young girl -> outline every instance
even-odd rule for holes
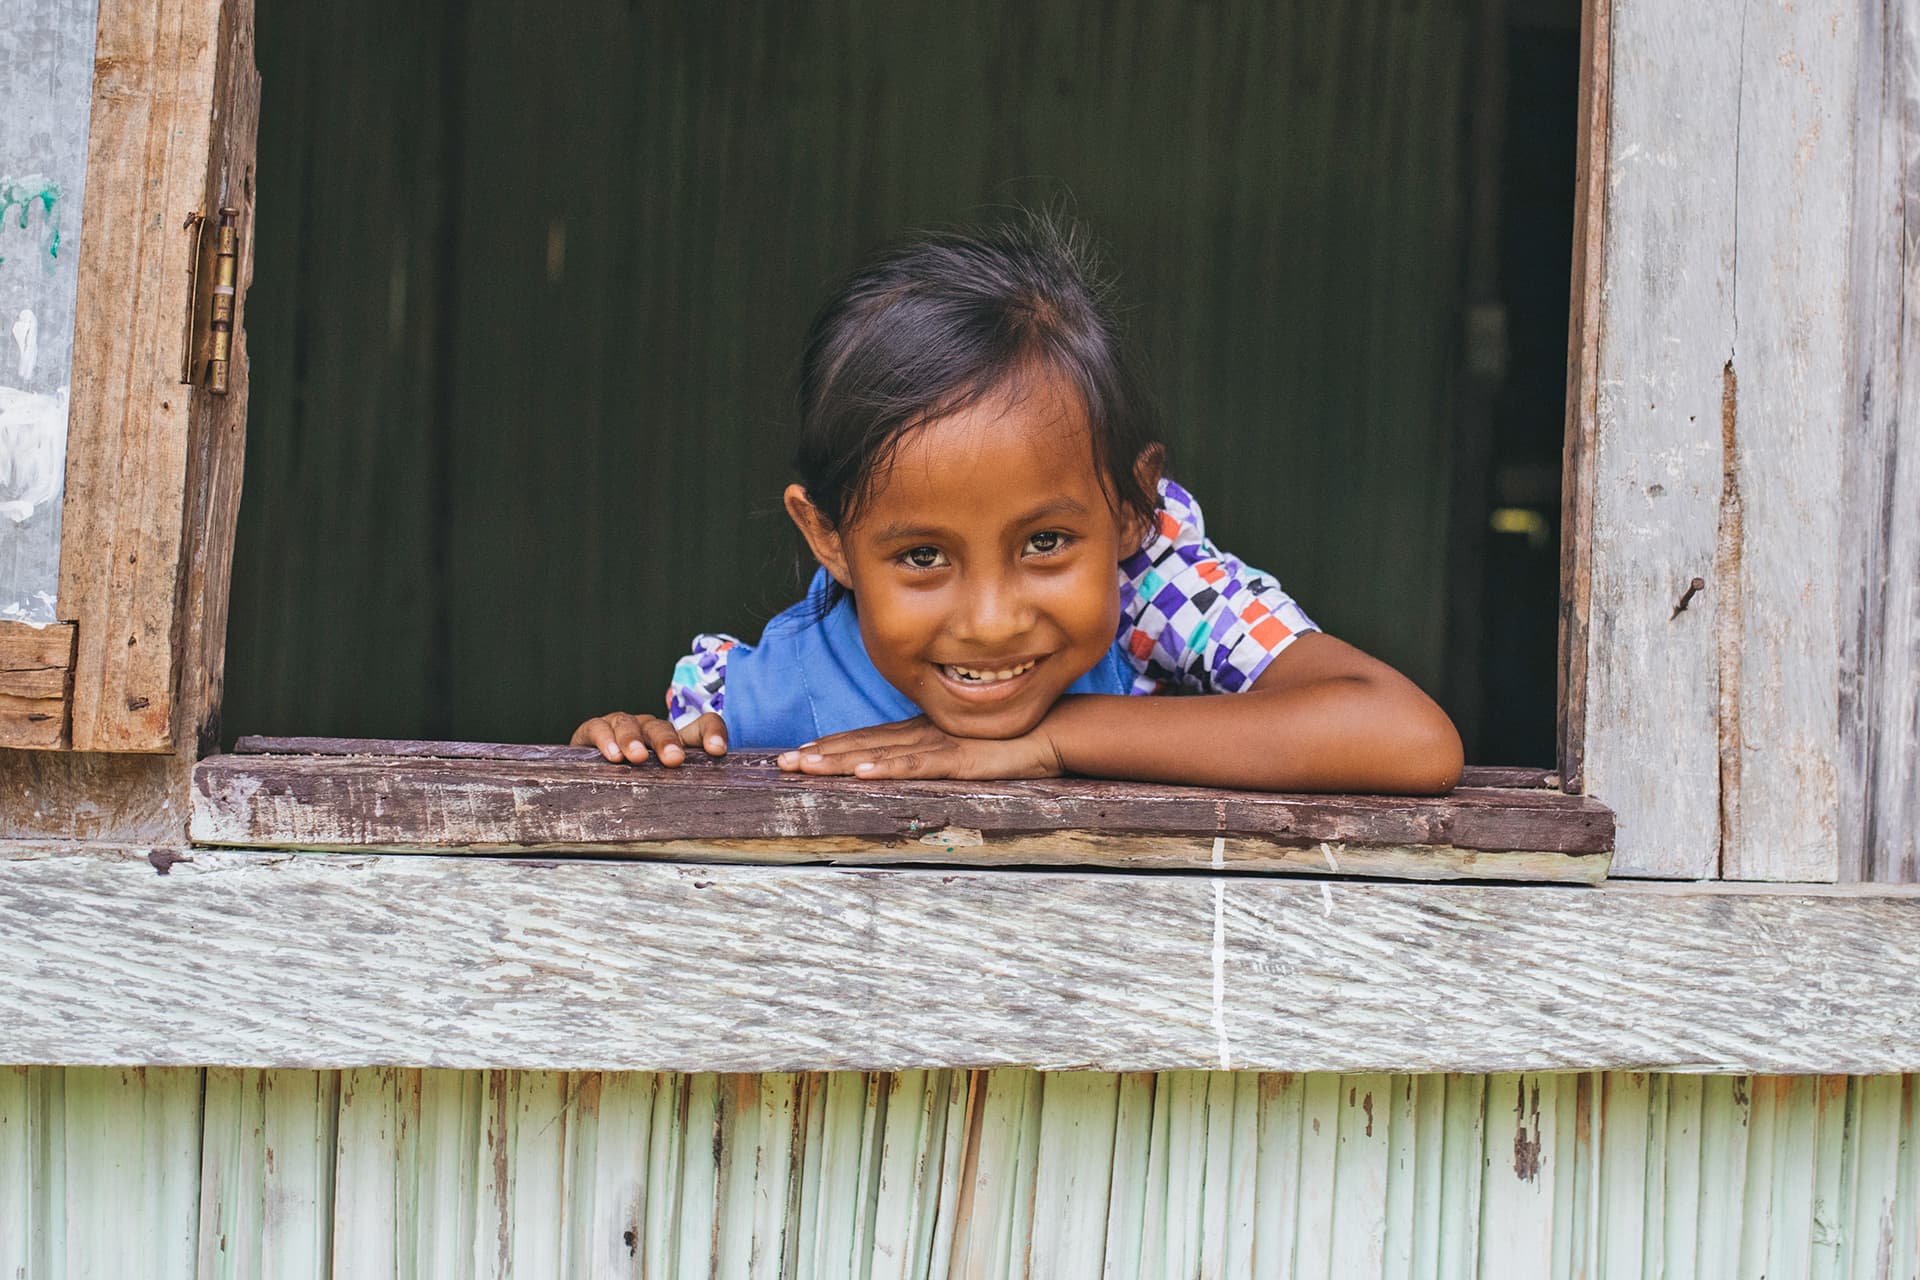
[[[778,748],[786,771],[867,778],[1034,778],[1066,774],[1260,789],[1439,793],[1457,780],[1462,746],[1448,717],[1403,675],[1318,629],[1277,582],[1209,543],[1197,502],[1162,472],[1164,449],[1097,280],[1080,245],[1045,219],[923,239],[884,253],[853,276],[813,323],[800,372],[798,478],[783,502],[819,564],[805,600],[772,620],[757,646],[703,634],[671,677],[667,719],[617,712],[585,721],[571,739],[616,761],[682,764],[687,749]]]

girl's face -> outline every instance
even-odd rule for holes
[[[854,595],[865,648],[879,672],[945,732],[964,737],[1009,738],[1031,731],[1072,682],[1096,664],[1114,643],[1119,617],[1117,562],[1140,542],[1137,521],[1116,506],[1095,466],[1085,413],[1071,387],[1051,375],[932,421],[906,435],[856,520],[837,532],[825,529],[799,486],[789,487],[786,504],[822,563]]]

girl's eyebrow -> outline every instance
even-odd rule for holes
[[[879,527],[871,535],[875,541],[884,543],[901,540],[934,539],[950,535],[951,531],[945,527],[897,521]],[[1011,524],[1015,527],[1033,524],[1050,518],[1088,515],[1088,507],[1070,497],[1060,497],[1039,505],[1017,517]]]

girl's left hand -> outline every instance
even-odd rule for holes
[[[863,779],[1024,779],[1060,776],[1062,763],[1050,740],[1038,729],[1014,739],[979,739],[951,736],[923,716],[829,736],[779,755],[777,762],[782,771],[821,775],[847,775]]]

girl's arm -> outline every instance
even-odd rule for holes
[[[781,768],[817,774],[849,774],[864,778],[1018,778],[1075,775],[1264,790],[1439,794],[1455,785],[1463,763],[1460,739],[1447,715],[1406,677],[1351,646],[1321,633],[1307,633],[1290,643],[1243,693],[1159,697],[1083,695],[1063,698],[1030,734],[1007,740],[965,739],[946,734],[923,718],[835,735],[780,757]]]
[[[1322,633],[1307,633],[1285,648],[1245,693],[1165,697],[1088,696],[1063,699],[1035,730],[1050,742],[1064,772],[1100,777],[1284,791],[1440,794],[1452,788],[1459,776],[1463,761],[1460,737],[1446,714],[1406,676],[1348,644]]]

